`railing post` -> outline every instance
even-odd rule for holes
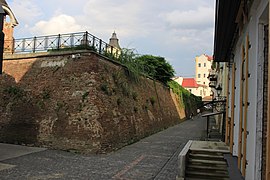
[[[95,36],[93,36],[93,42],[92,46],[95,47]]]
[[[44,40],[44,49],[47,50],[48,48],[48,37],[46,36]]]
[[[111,55],[113,55],[113,46],[109,46],[111,47]]]
[[[85,42],[85,48],[88,48],[89,44],[88,43],[88,32],[86,30],[85,35],[86,44]]]
[[[36,37],[34,37],[33,40],[33,53],[35,53],[36,49]]]
[[[22,42],[22,47],[21,51],[24,52],[25,50],[25,39],[23,39]]]
[[[107,55],[108,52],[108,44],[106,42],[106,46],[105,49]]]
[[[99,54],[101,54],[101,52],[102,40],[100,38],[99,43]]]
[[[58,39],[57,48],[59,51],[61,44],[61,38],[60,40],[61,36],[62,35],[58,34]]]
[[[74,47],[74,36],[73,32],[70,36],[70,46],[73,47]]]
[[[209,138],[209,117],[211,116],[207,116],[207,138]]]

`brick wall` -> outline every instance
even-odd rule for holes
[[[1,77],[0,94],[1,103],[0,108],[0,141],[5,142],[22,144],[22,143],[68,150],[74,150],[84,152],[107,152],[121,147],[156,132],[180,122],[179,116],[185,117],[184,111],[177,111],[168,88],[158,82],[142,77],[136,82],[128,73],[125,68],[93,53],[87,52],[81,54],[80,58],[73,58],[70,54],[58,56],[50,56],[22,59],[4,61],[4,75]]]
[[[5,34],[5,38],[4,51],[5,53],[9,53],[13,52],[13,38],[14,28],[11,22],[8,22],[4,21],[3,33]]]

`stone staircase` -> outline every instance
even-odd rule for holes
[[[223,155],[230,153],[229,148],[224,142],[202,141],[189,141],[185,146],[180,153],[178,157],[178,173],[175,180],[229,180],[228,164]]]
[[[217,180],[229,180],[229,177],[227,168],[227,164],[223,156],[222,152],[211,151],[203,150],[191,150],[189,153],[188,157],[188,161],[186,167],[186,180],[206,180],[210,179]]]

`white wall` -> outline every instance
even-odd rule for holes
[[[238,155],[238,145],[239,127],[239,116],[240,106],[239,108],[240,102],[240,79],[241,61],[241,40],[240,38],[239,43],[237,43],[237,46],[234,53],[235,53],[235,57],[234,58],[236,70],[235,73],[235,88],[236,86],[235,93],[235,105],[234,122],[235,123],[234,130],[234,142],[233,151],[233,155],[236,156]]]
[[[257,136],[261,136],[260,132],[257,131],[257,129],[261,129],[261,127],[256,127],[261,124],[257,122],[257,117],[262,117],[257,113],[262,113],[257,111],[257,105],[260,100],[257,95],[258,85],[258,74],[257,70],[262,68],[258,66],[258,62],[260,58],[260,52],[264,50],[259,46],[259,23],[260,23],[259,19],[264,11],[267,7],[268,0],[255,0],[251,12],[250,21],[244,30],[240,38],[238,39],[236,47],[234,51],[235,56],[234,60],[236,64],[236,82],[235,103],[236,107],[234,121],[235,119],[234,138],[233,155],[238,155],[238,148],[239,126],[239,121],[240,99],[240,86],[241,57],[241,49],[242,45],[245,45],[245,38],[247,34],[249,37],[251,47],[249,50],[249,69],[250,77],[248,80],[248,101],[251,104],[248,106],[247,121],[247,129],[248,133],[247,138],[247,144],[246,153],[247,157],[246,176],[246,180],[256,180],[261,177],[260,174],[260,170],[259,161],[255,159],[260,159],[260,153],[257,151],[261,151],[260,147],[261,143],[256,141],[261,140]],[[262,122],[262,119],[258,120]]]

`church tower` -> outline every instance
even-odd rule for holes
[[[120,50],[121,49],[119,43],[119,39],[117,37],[115,32],[113,32],[112,36],[109,41],[109,45],[115,48]]]
[[[14,47],[13,41],[14,39],[13,35],[14,33],[14,27],[18,25],[18,23],[17,19],[16,19],[14,14],[10,8],[5,0],[0,0],[0,4],[1,4],[3,9],[5,13],[4,25],[3,30],[4,35],[5,33],[4,46],[4,53],[13,53]]]

